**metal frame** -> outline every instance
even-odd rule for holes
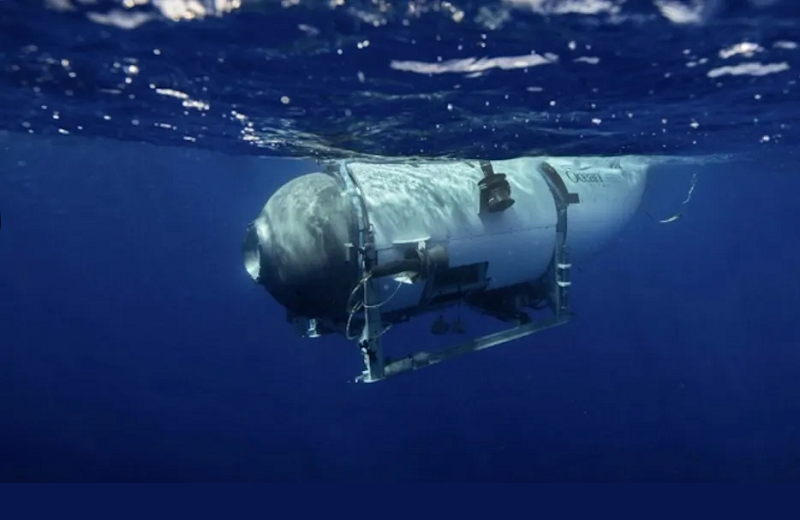
[[[489,348],[567,323],[571,316],[568,293],[571,284],[570,277],[571,265],[568,261],[568,252],[562,241],[557,245],[553,263],[549,275],[552,289],[550,298],[553,315],[550,319],[518,326],[470,340],[435,352],[420,351],[397,361],[386,364],[384,359],[379,361],[381,372],[373,371],[373,366],[368,364],[366,370],[354,381],[366,383],[376,382],[399,374],[424,368],[466,354]]]
[[[364,356],[365,370],[354,381],[368,383],[380,381],[393,376],[427,367],[473,352],[489,348],[567,323],[571,317],[570,299],[571,279],[571,265],[566,244],[567,222],[567,209],[570,203],[579,203],[577,196],[566,192],[563,182],[553,182],[553,171],[542,170],[542,174],[554,197],[557,213],[556,237],[553,258],[550,268],[546,276],[549,280],[548,298],[552,314],[551,318],[541,321],[534,321],[480,337],[434,352],[421,351],[390,363],[384,358],[381,342],[381,318],[379,308],[369,305],[376,300],[372,280],[365,278],[363,282],[365,310],[365,324],[358,343]],[[343,161],[340,172],[348,187],[349,192],[360,201],[353,201],[357,208],[363,208],[359,214],[362,266],[362,273],[368,273],[374,259],[375,250],[371,241],[368,218],[360,189]]]
[[[348,168],[348,161],[341,161],[338,172],[352,201],[358,225],[357,237],[359,242],[355,246],[358,254],[359,276],[361,288],[363,292],[364,326],[357,342],[362,353],[364,363],[366,368],[364,374],[371,380],[379,380],[384,378],[385,359],[381,342],[382,328],[382,321],[378,304],[378,292],[375,286],[375,281],[369,277],[370,268],[377,263],[373,229],[369,221],[369,217],[362,190],[357,181]],[[353,312],[352,308],[347,310]]]

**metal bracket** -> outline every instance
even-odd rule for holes
[[[372,267],[377,264],[377,254],[374,244],[374,232],[370,223],[367,209],[362,190],[355,178],[349,170],[347,161],[341,161],[339,168],[339,177],[343,180],[346,191],[351,198],[358,223],[358,242],[355,246],[359,254],[360,276],[362,287],[362,301],[364,312],[364,325],[358,340],[358,345],[362,353],[365,369],[362,375],[366,380],[376,380],[384,377],[384,368],[385,360],[381,343],[382,323],[375,281],[370,278],[369,273]]]
[[[385,378],[385,360],[382,347],[381,337],[383,333],[381,315],[379,310],[373,279],[368,279],[363,282],[364,288],[364,310],[365,318],[362,333],[358,343],[362,353],[365,369],[360,377],[365,382],[372,382]]]

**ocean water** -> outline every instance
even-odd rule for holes
[[[800,251],[795,243],[798,189],[800,6],[789,0],[518,0],[479,2],[140,0],[136,1],[0,0],[0,481],[796,481],[800,475],[799,334],[800,283],[794,275]],[[299,339],[278,303],[249,279],[240,257],[245,228],[276,188],[298,175],[319,170],[318,160],[367,156],[504,159],[528,155],[643,155],[656,162],[641,209],[607,248],[574,272],[573,319],[567,326],[371,386],[350,382],[362,368],[359,350],[342,338]],[[453,340],[429,334],[431,316],[392,328],[388,343],[435,349]],[[470,316],[468,333],[478,335],[498,328],[490,319]],[[682,209],[682,219],[660,225],[646,214],[667,217]],[[681,206],[692,178],[698,179],[689,204]]]

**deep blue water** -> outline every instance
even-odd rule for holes
[[[273,2],[246,3],[247,10],[209,19],[170,23],[153,4],[130,10],[154,16],[149,22],[128,30],[99,22],[117,3],[75,4],[72,11],[45,10],[35,2],[0,2],[0,151],[0,480],[349,481],[796,481],[800,476],[800,376],[797,220],[798,66],[798,10],[789,2],[704,2],[696,24],[670,22],[655,2],[577,2],[600,9],[595,15],[555,14],[559,2],[542,2],[549,14],[512,10],[496,30],[504,5],[453,4],[466,13],[458,24],[436,3],[402,4],[431,9],[418,17],[389,13],[378,26],[354,22],[376,12],[372,3],[351,2],[332,12],[315,1],[286,9]],[[253,284],[243,268],[240,249],[246,225],[279,185],[316,167],[309,157],[366,153],[499,158],[539,152],[556,154],[625,153],[714,156],[706,166],[670,164],[653,173],[643,208],[667,216],[681,202],[692,173],[700,179],[684,218],[663,226],[639,213],[612,245],[574,274],[574,321],[559,329],[382,383],[361,386],[348,382],[361,368],[360,354],[344,339],[299,340],[270,295]],[[456,71],[429,75],[396,69],[387,64],[504,57],[530,55],[558,54],[558,62],[505,70],[494,66],[475,78]],[[424,317],[393,329],[389,341],[430,348],[444,344]],[[470,320],[470,334],[485,333],[496,326],[487,319]],[[578,56],[599,58],[598,64],[572,61]]]

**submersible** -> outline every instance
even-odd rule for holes
[[[627,157],[525,157],[506,160],[338,160],[319,165],[321,170],[292,179],[274,193],[248,228],[242,249],[247,273],[287,310],[287,317],[307,338],[338,333],[357,343],[366,367],[356,381],[372,382],[516,339],[569,321],[570,315],[571,267],[614,238],[637,211],[646,185],[648,163]],[[382,338],[390,326],[461,303],[511,325],[503,331],[469,340],[439,351],[411,353],[393,361],[385,357]],[[445,333],[449,326],[438,319],[431,332]],[[550,310],[546,318],[531,317],[535,310]]]

